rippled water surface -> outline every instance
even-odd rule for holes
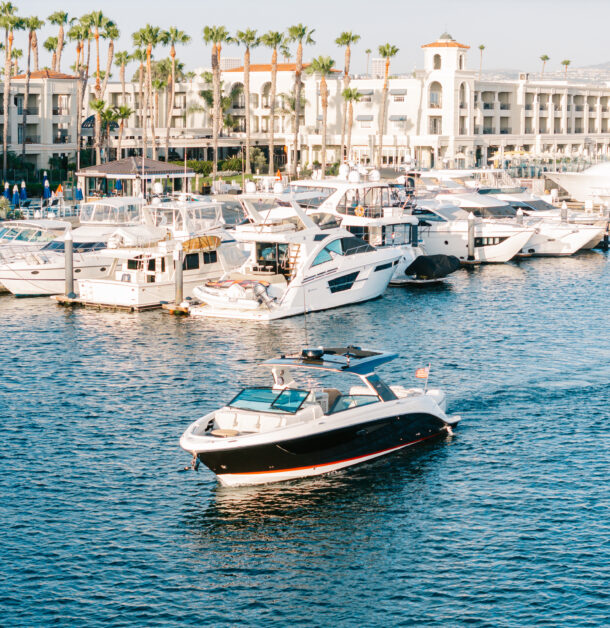
[[[608,257],[601,253],[589,253],[565,260],[544,259],[459,271],[446,286],[421,290],[392,289],[379,301],[308,316],[309,337],[316,344],[349,343],[394,349],[401,355],[381,372],[390,382],[414,385],[413,369],[432,362],[431,383],[447,389],[451,410],[464,418],[454,437],[413,448],[372,463],[332,475],[289,483],[237,489],[220,488],[209,471],[179,472],[190,460],[177,441],[191,420],[227,401],[237,387],[266,381],[266,371],[254,367],[264,359],[304,344],[302,317],[265,325],[174,318],[162,312],[134,314],[62,309],[47,299],[19,300],[0,295],[0,523],[0,624],[4,626],[67,625],[162,625],[368,626],[372,625],[607,626],[610,540],[608,403],[610,398]]]

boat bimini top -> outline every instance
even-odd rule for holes
[[[376,367],[392,360],[398,356],[394,353],[368,350],[364,350],[359,347],[350,346],[346,347],[312,348],[303,349],[300,354],[292,355],[283,355],[279,358],[272,359],[265,361],[263,365],[271,367],[276,384],[282,386],[283,382],[282,366],[287,369],[302,368],[353,374],[359,377],[368,387],[374,391],[381,401],[391,401],[397,399],[396,395],[381,379],[374,371]]]

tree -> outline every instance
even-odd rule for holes
[[[342,93],[343,101],[347,103],[348,107],[347,112],[347,136],[346,159],[349,160],[350,158],[353,124],[353,103],[361,100],[362,95],[358,92],[357,88],[348,88],[344,89]]]
[[[372,52],[373,51],[369,48],[368,47],[365,51],[365,53],[367,56],[366,69],[366,73],[368,77],[369,74],[370,60],[370,56]]]
[[[548,55],[544,54],[540,56],[540,59],[542,62],[541,78],[543,78],[546,64],[549,60],[550,58]]]
[[[102,143],[106,142],[106,160],[110,160],[110,132],[113,128],[113,125],[116,129],[117,118],[115,109],[111,107],[104,109],[100,112],[102,135]]]
[[[321,158],[322,170],[321,177],[325,178],[326,162],[327,128],[328,98],[328,90],[326,78],[332,74],[334,66],[334,60],[327,56],[318,56],[312,60],[311,64],[307,68],[308,74],[316,75],[320,77],[320,95],[322,110],[322,153]]]
[[[174,107],[175,95],[176,69],[176,53],[175,46],[179,44],[184,45],[188,43],[191,39],[189,35],[175,27],[171,27],[162,34],[163,41],[166,45],[170,45],[171,70],[171,77],[169,80],[169,98],[167,103],[166,128],[165,151],[165,160],[169,162],[169,147],[170,129],[172,125],[172,112]]]
[[[106,90],[108,81],[111,75],[111,71],[114,54],[114,43],[116,39],[118,39],[120,33],[115,23],[111,20],[107,20],[104,27],[103,38],[109,41],[107,52],[107,56],[106,69],[102,79],[103,81],[101,89],[101,96],[104,97]]]
[[[64,39],[65,37],[64,28],[68,23],[68,13],[64,11],[56,11],[48,17],[49,23],[56,25],[59,27],[57,39],[58,43],[57,48],[57,54],[55,58],[55,63],[52,67],[52,70],[60,72],[61,58],[64,45]]]
[[[295,95],[294,100],[295,104],[294,141],[294,151],[291,170],[291,176],[296,178],[297,172],[299,149],[299,135],[301,119],[302,97],[302,93],[303,83],[302,79],[303,65],[303,44],[311,45],[316,44],[312,36],[315,31],[300,23],[288,28],[288,37],[290,41],[297,43],[295,77]]]
[[[39,30],[45,23],[36,16],[32,16],[24,19],[25,26],[28,33],[27,63],[26,68],[26,73],[24,91],[23,109],[22,128],[24,132],[22,132],[22,159],[25,159],[25,144],[26,136],[25,132],[27,121],[28,110],[29,92],[31,72],[31,60],[33,43],[36,30]]]
[[[485,49],[485,45],[481,44],[478,47],[478,48],[480,52],[480,61],[479,76],[479,80],[481,80],[482,76],[483,53]]]
[[[251,174],[251,113],[250,92],[250,57],[251,49],[260,46],[260,39],[257,34],[257,30],[247,29],[236,33],[235,41],[239,43],[245,47],[244,56],[244,80],[245,102],[245,129],[246,133],[245,168],[245,173]]]
[[[571,63],[571,61],[567,59],[561,61],[561,65],[565,66],[564,67],[564,74],[566,81],[567,79],[567,73],[568,67]]]
[[[58,43],[58,37],[49,37],[44,41],[43,46],[48,52],[52,54],[51,67],[52,69],[56,64],[57,53]]]
[[[120,78],[122,89],[122,100],[123,104],[126,104],[126,80],[125,71],[126,65],[133,59],[129,52],[125,51],[118,51],[115,55],[115,65],[120,68]]]
[[[8,141],[9,115],[9,100],[11,77],[11,72],[12,52],[14,37],[14,31],[25,28],[25,22],[16,15],[16,8],[11,2],[4,2],[0,4],[0,28],[4,28],[4,40],[5,60],[4,83],[3,106],[4,110],[3,117],[3,177],[5,181],[7,177]]]
[[[396,46],[387,43],[378,47],[379,56],[385,59],[384,78],[381,107],[379,122],[379,134],[377,168],[381,168],[382,163],[383,139],[385,128],[385,123],[389,82],[390,59],[396,55],[399,50]]]
[[[213,81],[213,162],[212,176],[216,178],[218,171],[218,140],[221,124],[221,80],[220,61],[222,44],[230,40],[229,34],[227,30],[224,26],[206,26],[203,30],[203,39],[206,44],[211,44],[212,48],[211,53],[212,77]]]
[[[276,101],[277,79],[277,64],[278,50],[286,40],[282,32],[270,31],[263,35],[261,39],[263,44],[272,50],[271,63],[271,82],[269,112],[269,164],[268,175],[274,175],[274,159],[275,119]]]
[[[138,71],[137,70],[139,89],[139,98],[137,106],[139,113],[140,127],[142,128],[144,144],[146,144],[145,133],[146,135],[146,126],[144,108],[144,80],[146,56],[146,50],[138,45],[132,54],[132,58],[139,62]],[[137,34],[133,34],[135,44]]]
[[[119,133],[117,151],[117,159],[122,159],[122,153],[121,149],[123,132],[125,122],[133,115],[134,111],[126,105],[124,104],[114,108],[115,114],[115,118],[119,123]]]
[[[345,31],[334,41],[338,46],[345,47],[345,60],[344,67],[343,90],[344,92],[349,86],[350,77],[349,76],[351,56],[351,46],[360,40],[360,36],[349,31]],[[342,120],[341,137],[341,161],[345,160],[345,155],[344,151],[345,147],[346,121],[347,102],[343,99],[341,116]]]
[[[77,54],[75,66],[75,70],[78,76],[77,91],[77,99],[76,142],[77,146],[76,161],[76,169],[80,170],[81,144],[81,122],[83,105],[86,85],[88,80],[89,70],[91,32],[88,19],[88,16],[83,16],[79,21],[71,27],[68,33],[70,40],[75,41]],[[87,56],[85,61],[84,41],[87,41]]]
[[[11,59],[13,67],[13,75],[16,76],[19,74],[19,59],[21,59],[23,55],[23,50],[15,48],[13,48],[11,55]]]
[[[152,78],[151,61],[153,49],[158,45],[163,43],[161,36],[161,28],[148,24],[138,31],[139,40],[146,50],[146,66],[145,115],[148,115],[150,120],[152,141],[152,158],[157,159],[156,142],[156,132],[154,120],[152,113],[153,102],[152,101]],[[143,154],[146,155],[146,139]]]

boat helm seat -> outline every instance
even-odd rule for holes
[[[341,396],[341,392],[335,388],[324,388],[323,391],[328,394],[328,410],[330,411],[338,398]]]

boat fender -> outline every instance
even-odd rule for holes
[[[364,208],[364,207],[360,205],[356,207],[354,211],[355,215],[359,217],[363,217],[365,213]]]

